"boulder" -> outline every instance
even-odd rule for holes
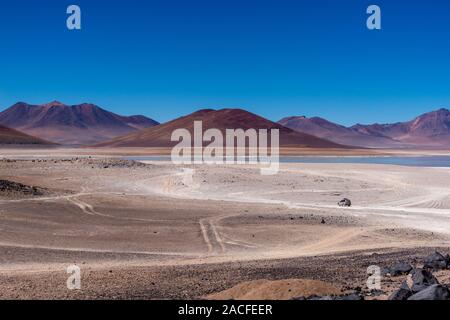
[[[388,300],[397,301],[402,301],[406,300],[413,295],[413,293],[409,287],[406,281],[404,282],[403,282],[402,286],[389,297]]]
[[[378,297],[386,294],[385,292],[381,290],[374,289],[367,293],[369,294],[366,295],[373,297]]]
[[[391,268],[387,267],[383,267],[381,270],[382,277],[383,276],[391,276]]]
[[[411,289],[413,293],[416,293],[428,288],[429,287],[433,285],[439,284],[438,280],[436,279],[430,271],[423,269],[414,269],[411,273],[412,285]]]
[[[435,252],[424,259],[424,268],[429,268],[435,270],[441,270],[446,269],[449,265],[449,261],[448,257],[443,256],[440,252]]]
[[[343,296],[337,297],[333,300],[350,301],[360,301],[364,300],[364,297],[358,294],[354,293],[352,294],[345,295]]]
[[[394,276],[406,275],[410,273],[413,269],[413,268],[410,264],[402,262],[399,262],[390,268],[389,275],[396,277]]]
[[[332,301],[333,299],[333,297],[329,296],[312,296],[314,297],[310,297],[307,299],[305,300],[316,301]]]
[[[364,297],[356,293],[351,293],[353,294],[349,294],[340,296],[314,296],[307,299],[307,300],[324,301],[360,301],[364,300]]]
[[[410,300],[447,300],[450,298],[450,294],[448,288],[444,286],[437,284],[430,286],[407,299]]]
[[[341,201],[339,201],[338,205],[341,207],[351,207],[352,205],[351,200],[350,200],[346,198],[342,199]]]

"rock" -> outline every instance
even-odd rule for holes
[[[361,301],[365,299],[362,296],[355,293],[352,294],[346,295],[338,297],[336,297],[332,300],[350,301]]]
[[[351,200],[350,200],[346,198],[343,199],[337,204],[341,207],[351,207],[352,205]]]
[[[412,282],[412,286],[411,289],[413,293],[416,293],[421,291],[433,285],[439,284],[438,280],[434,277],[432,273],[424,269],[414,269],[411,273]]]
[[[384,276],[391,276],[391,268],[385,267],[384,266],[381,270],[381,275]]]
[[[18,194],[37,196],[44,195],[45,190],[46,189],[33,186],[30,186],[15,182],[6,180],[0,180],[0,193],[4,193],[8,194],[13,193],[20,193]]]
[[[353,294],[349,294],[340,296],[316,296],[310,297],[306,300],[310,300],[317,301],[315,300],[326,301],[360,301],[364,300],[364,297],[356,293],[351,293]]]
[[[444,286],[437,284],[430,286],[423,290],[415,294],[408,299],[409,300],[447,300],[450,298],[450,294],[448,288]]]
[[[388,300],[397,301],[402,301],[406,300],[413,295],[413,293],[409,287],[406,281],[404,282],[403,282],[402,286],[389,297]]]
[[[322,297],[318,296],[315,296],[311,297],[305,300],[316,301],[329,301],[333,300],[333,297],[329,296],[324,296]]]
[[[448,257],[444,257],[443,255],[438,252],[435,252],[424,259],[424,268],[429,268],[435,270],[441,270],[446,269],[449,265],[449,261]]]
[[[377,297],[381,296],[385,294],[385,292],[381,290],[373,289],[375,290],[371,290],[368,294],[368,295],[373,297]]]
[[[394,276],[406,275],[410,273],[413,269],[413,268],[410,264],[402,262],[399,262],[390,268],[390,272],[389,273],[390,275],[396,277]]]

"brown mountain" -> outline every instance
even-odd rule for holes
[[[340,125],[319,117],[307,118],[303,116],[295,116],[281,119],[278,123],[293,130],[309,134],[341,144],[370,148],[402,147],[402,143],[386,136],[380,135],[375,135],[368,132],[360,132],[357,130]]]
[[[31,105],[24,103],[18,103],[0,113],[0,124],[46,140],[68,145],[83,145],[92,144],[111,139],[115,137],[153,126],[158,124],[156,121],[142,116],[133,116],[129,117],[121,116],[103,109],[93,104],[84,104],[69,106],[56,101],[47,104],[41,105]]]
[[[0,125],[0,145],[53,145],[53,143],[32,136],[10,128],[5,127]]]
[[[411,145],[426,147],[450,147],[450,110],[442,108],[436,111],[426,113],[410,121],[391,124],[356,125],[351,128],[357,132],[374,136],[379,136],[388,137],[397,141]]]
[[[323,148],[342,148],[346,147],[308,134],[295,132],[295,131],[244,110],[238,109],[230,109],[214,110],[208,109],[206,110],[201,110],[186,116],[177,119],[139,132],[124,136],[96,145],[99,147],[171,147],[177,144],[177,142],[170,142],[173,130],[184,128],[193,133],[193,127],[194,121],[203,121],[203,131],[213,127],[221,130],[224,135],[226,129],[280,129],[280,146],[293,146]]]

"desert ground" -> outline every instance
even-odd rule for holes
[[[450,243],[450,170],[445,168],[408,167],[387,165],[349,164],[281,164],[279,175],[262,177],[258,166],[240,165],[224,166],[177,166],[169,162],[139,162],[124,160],[120,155],[134,155],[134,151],[125,151],[119,154],[109,150],[75,149],[45,149],[27,150],[3,149],[0,153],[0,179],[17,184],[0,186],[0,299],[170,299],[235,298],[227,290],[235,286],[262,285],[263,290],[273,290],[266,280],[279,280],[277,290],[289,290],[275,297],[284,299],[304,295],[305,281],[322,281],[326,284],[307,283],[307,294],[351,290],[365,287],[368,265],[386,266],[401,260],[415,261],[437,249],[447,253]],[[66,289],[67,266],[77,264],[82,271],[82,289],[73,291]],[[389,279],[383,282],[383,294],[379,298],[386,298],[402,279]],[[352,200],[354,206],[342,209],[336,203],[344,197]],[[272,296],[261,294],[252,297],[263,298]],[[439,277],[448,279],[448,274],[444,272]]]

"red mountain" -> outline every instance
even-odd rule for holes
[[[44,139],[62,144],[73,145],[91,144],[110,139],[122,135],[159,124],[156,121],[142,116],[133,116],[129,117],[121,116],[103,109],[93,104],[84,104],[69,106],[55,101],[48,104],[40,105],[31,105],[24,103],[18,103],[6,110],[0,113],[0,124],[13,128]]]
[[[381,136],[388,137],[395,140],[412,145],[427,147],[450,147],[450,110],[442,108],[436,111],[426,113],[408,122],[401,122],[393,124],[383,124],[363,125],[359,124],[352,127],[352,129],[358,132],[375,136]]]
[[[0,145],[53,145],[53,143],[34,137],[13,129],[5,127],[0,125]]]
[[[329,121],[320,117],[307,118],[303,116],[295,116],[281,119],[278,123],[293,130],[309,134],[341,144],[363,147],[372,148],[401,147],[402,143],[385,136],[372,134],[368,132],[361,132]]]
[[[304,133],[299,133],[283,126],[241,109],[230,109],[214,110],[209,109],[205,110],[201,110],[191,114],[163,124],[105,142],[95,145],[101,147],[171,147],[177,144],[177,142],[171,142],[171,136],[174,130],[184,128],[188,130],[193,134],[193,129],[194,121],[203,121],[203,130],[214,128],[221,130],[224,135],[226,129],[242,129],[246,130],[251,128],[258,129],[280,129],[280,146],[292,146],[322,148],[344,148],[344,146]]]

